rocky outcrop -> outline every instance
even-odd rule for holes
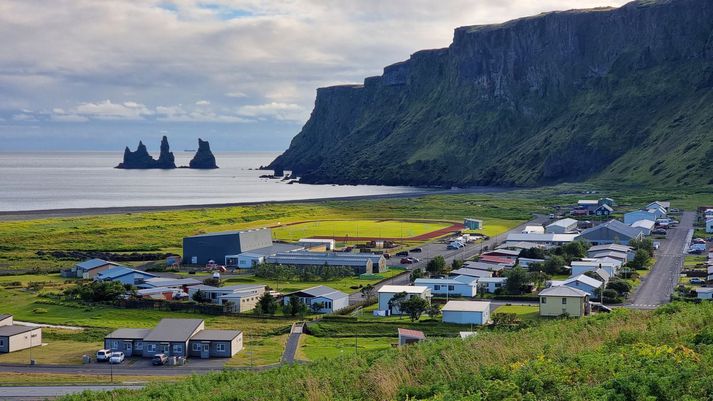
[[[198,140],[199,146],[197,151],[195,155],[189,164],[189,168],[196,169],[217,169],[218,167],[216,163],[216,160],[210,149],[209,141],[204,141],[199,138]]]
[[[415,52],[408,60],[386,67],[382,76],[366,78],[362,85],[344,85],[318,89],[314,110],[299,134],[293,140],[288,150],[267,167],[271,169],[285,169],[309,183],[440,185],[529,185],[597,178],[636,183],[679,184],[708,182],[706,154],[713,154],[713,22],[713,0],[642,0],[617,8],[554,12],[494,25],[456,28],[453,43],[447,48]]]
[[[171,169],[176,168],[174,155],[170,151],[170,147],[166,136],[163,135],[160,148],[160,154],[159,158],[157,162],[158,168],[165,169]]]
[[[132,152],[128,147],[125,148],[123,161],[115,167],[122,169],[172,169],[176,168],[174,160],[174,155],[170,152],[170,148],[168,142],[167,137],[163,136],[161,143],[159,160],[155,160],[148,152],[146,146],[140,141],[136,151]]]

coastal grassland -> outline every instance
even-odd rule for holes
[[[324,358],[336,358],[345,355],[363,352],[368,352],[389,349],[399,341],[394,337],[353,337],[329,338],[306,335],[301,338],[300,346],[298,351],[297,358],[303,360],[315,361]]]
[[[307,365],[287,366],[264,372],[237,371],[195,376],[175,384],[152,384],[138,392],[89,393],[67,396],[62,400],[169,401],[246,400],[480,400],[654,400],[704,400],[713,392],[713,372],[709,368],[713,360],[713,329],[709,323],[713,317],[713,303],[667,305],[655,311],[618,310],[581,319],[558,319],[542,321],[522,330],[483,332],[467,339],[437,339],[398,349],[346,354],[332,359],[321,359]]]
[[[306,238],[315,236],[334,237],[407,238],[425,234],[448,227],[458,221],[446,222],[423,221],[425,222],[390,220],[359,220],[322,220],[281,226],[273,230],[273,234],[276,239],[287,241],[296,241],[302,238]]]
[[[541,202],[527,198],[512,199],[502,194],[484,195],[455,195],[427,196],[415,198],[347,201],[328,201],[313,203],[268,204],[188,210],[135,213],[80,217],[43,219],[19,221],[7,221],[0,224],[0,270],[31,270],[46,271],[71,266],[75,261],[58,259],[48,255],[39,256],[36,252],[69,251],[130,253],[167,252],[181,254],[182,237],[206,232],[265,227],[307,221],[332,219],[336,220],[423,219],[458,221],[467,216],[483,218],[487,222],[488,218],[511,221],[508,225],[514,225],[531,217],[531,212],[545,210]],[[364,235],[378,236],[379,232],[364,231]],[[423,223],[412,223],[423,227]]]

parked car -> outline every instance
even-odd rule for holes
[[[423,251],[422,248],[418,247],[416,248],[414,248],[409,251],[410,252],[415,253],[419,253]]]
[[[413,262],[411,258],[407,257],[403,258],[400,261],[401,264],[413,264]]]
[[[112,352],[110,349],[102,349],[96,352],[96,359],[98,362],[101,361],[108,361],[111,356]]]
[[[555,219],[555,214],[549,214],[549,219]]]
[[[669,209],[669,212],[672,213],[678,213],[679,211],[680,210],[676,208],[673,208]]]
[[[657,235],[664,235],[664,237],[667,233],[666,229],[660,228],[652,231],[652,234]]]
[[[692,240],[693,245],[694,244],[704,244],[707,242],[702,238],[696,238]]]
[[[123,352],[113,352],[110,357],[109,359],[109,363],[112,364],[119,364],[123,362],[125,358],[125,356]]]
[[[653,242],[653,246],[654,250],[658,250],[660,246],[660,243],[658,242]]]
[[[383,257],[386,259],[390,259],[391,257],[392,256],[388,253],[383,253]]]
[[[409,255],[409,252],[407,251],[401,251],[395,254],[397,256],[404,257]]]
[[[152,365],[158,366],[167,364],[168,357],[164,354],[155,354],[153,358],[152,359]]]
[[[449,243],[447,247],[447,249],[459,249],[464,247],[464,243],[463,245],[462,243],[457,241],[452,241],[454,242]]]
[[[695,277],[697,278],[692,278],[689,280],[690,284],[704,284],[706,283],[705,280]]]
[[[703,253],[703,250],[694,248],[690,248],[688,251],[689,254],[699,255]]]

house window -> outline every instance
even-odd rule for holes
[[[567,298],[562,298],[562,304],[565,305],[567,304]]]
[[[119,347],[119,342],[115,340],[111,342],[111,348],[114,349],[118,349]]]
[[[325,306],[327,309],[331,309],[332,307],[332,303],[331,301],[327,301]]]
[[[131,342],[128,342],[124,344],[125,351],[126,349],[127,351],[132,349]]]
[[[5,341],[4,339],[0,339],[0,347],[4,347],[5,345]]]
[[[192,344],[192,350],[195,351],[200,351],[200,343],[195,342],[193,343]]]
[[[221,352],[225,352],[225,344],[221,343],[217,343],[219,344],[216,344],[216,351]]]
[[[448,285],[448,289],[449,291],[453,291],[454,290],[454,286],[452,285]]]
[[[179,354],[179,355],[183,353],[183,345],[181,344],[174,344],[173,347],[173,354]]]
[[[156,351],[156,345],[154,344],[148,344],[147,347],[147,351],[152,353]]]
[[[434,285],[434,291],[436,291],[440,290],[440,285]]]
[[[141,341],[137,341],[135,345],[135,349],[139,351],[141,351],[143,348],[143,343]]]
[[[547,299],[546,297],[542,297],[541,299],[541,303],[544,304],[546,303]]]

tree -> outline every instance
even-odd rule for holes
[[[204,296],[204,292],[200,290],[197,290],[192,296],[192,300],[196,302],[201,303],[205,301]]]
[[[640,239],[634,239],[629,242],[629,246],[630,246],[636,250],[644,250],[648,253],[651,258],[654,253],[654,246],[652,238],[642,238]]]
[[[436,275],[444,273],[446,269],[446,263],[444,257],[439,255],[435,257],[429,261],[426,267],[426,271],[433,275]]]
[[[395,309],[401,309],[400,307],[402,302],[406,300],[408,295],[406,292],[402,292],[395,294],[388,302],[388,307],[391,312]]]
[[[310,304],[310,309],[311,309],[313,313],[319,313],[321,309],[323,309],[325,305],[325,303],[323,302],[314,302]]]
[[[413,322],[420,319],[421,315],[429,308],[429,303],[426,299],[419,297],[411,297],[410,299],[404,300],[400,302],[400,308],[401,312],[407,314]]]
[[[545,259],[546,255],[546,253],[544,249],[536,247],[532,247],[534,248],[526,249],[522,250],[519,256],[522,257],[526,258],[539,259]]]
[[[586,256],[588,248],[589,248],[588,244],[582,241],[575,241],[570,243],[569,243],[562,246],[562,253],[566,260],[570,261],[574,259],[582,258]]]
[[[544,266],[544,270],[547,274],[551,275],[560,274],[565,266],[565,259],[561,256],[557,255],[553,255],[545,261]]]
[[[608,283],[606,287],[607,289],[611,289],[616,291],[619,295],[624,295],[630,292],[633,286],[628,282],[624,280],[617,278],[612,278]]]
[[[360,292],[365,299],[366,297],[367,303],[371,300],[373,296],[375,291],[375,287],[371,284],[367,284],[367,285],[361,288]]]
[[[523,288],[528,282],[528,273],[523,269],[519,267],[516,267],[504,273],[508,280],[505,283],[505,289],[508,294],[521,294]]]
[[[519,319],[517,314],[513,313],[497,313],[493,315],[493,324],[496,326],[508,326],[518,324],[522,321]]]
[[[622,299],[619,294],[615,290],[611,289],[605,289],[603,292],[603,301],[606,303],[618,303],[622,302]]]
[[[202,283],[209,286],[220,287],[223,285],[223,281],[219,278],[211,277],[210,278],[206,278]]]
[[[306,304],[299,299],[296,295],[292,295],[289,299],[288,303],[283,306],[283,313],[286,315],[293,316],[293,317],[298,315],[302,316],[307,313],[308,308]]]
[[[541,271],[531,271],[527,274],[529,282],[535,283],[534,284],[536,288],[540,288],[544,286],[545,282],[550,279],[550,276],[545,273]]]
[[[111,302],[119,299],[123,297],[127,294],[127,289],[121,282],[115,281],[94,281],[89,284],[80,284],[64,291],[65,296],[72,298],[79,299],[86,302]]]
[[[427,308],[426,312],[431,318],[436,319],[441,313],[441,308],[439,304],[433,303]]]
[[[269,292],[265,292],[259,299],[255,311],[260,314],[274,315],[277,310],[277,302],[274,296]]]
[[[454,258],[454,259],[451,265],[451,270],[454,270],[459,269],[463,267],[465,262],[463,260]]]
[[[629,263],[631,267],[638,270],[647,268],[650,260],[650,256],[647,250],[642,249],[638,249],[635,255],[633,260]]]
[[[410,280],[410,282],[414,282],[416,279],[421,278],[423,277],[423,273],[421,269],[419,268],[417,268],[412,271],[409,278]]]

